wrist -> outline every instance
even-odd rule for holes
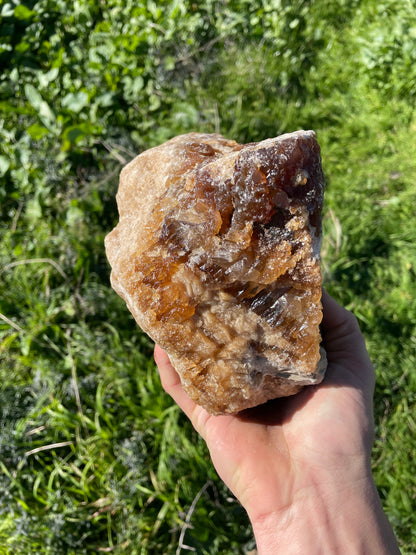
[[[337,487],[333,490],[315,486],[299,492],[289,507],[263,514],[258,513],[253,519],[249,514],[257,544],[258,555],[275,555],[279,553],[291,555],[308,553],[308,555],[350,555],[392,555],[400,554],[393,532],[383,510],[371,475],[367,475],[348,487]]]

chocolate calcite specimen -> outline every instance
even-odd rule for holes
[[[218,135],[192,133],[177,137],[136,157],[122,170],[117,200],[120,217],[119,225],[106,237],[106,252],[112,268],[112,286],[124,300],[140,327],[167,352],[189,396],[213,414],[234,413],[276,397],[295,394],[302,386],[321,382],[326,366],[325,352],[320,348],[321,294],[321,277],[319,258],[324,181],[318,144],[313,131],[299,131],[257,143],[242,145]]]

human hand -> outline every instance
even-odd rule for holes
[[[246,410],[236,415],[213,416],[192,401],[183,390],[179,377],[171,365],[167,356],[159,347],[155,347],[155,356],[164,389],[169,393],[187,415],[195,428],[206,441],[214,465],[219,475],[246,509],[252,523],[260,553],[276,553],[276,545],[284,553],[337,553],[336,542],[340,543],[341,553],[398,553],[397,545],[382,509],[371,475],[370,457],[373,440],[372,400],[375,376],[356,318],[324,292],[322,334],[328,360],[328,368],[324,382],[316,386],[308,386],[296,395],[271,401],[261,406]],[[366,538],[355,534],[353,545],[350,534],[354,534],[354,523],[362,529],[365,522]],[[348,535],[348,543],[356,547],[350,551],[344,550]],[[337,539],[324,536],[335,531],[338,535]],[[290,537],[292,548],[283,547]],[[368,533],[378,531],[377,539]]]

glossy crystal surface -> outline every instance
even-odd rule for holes
[[[241,145],[220,136],[194,133],[177,137],[136,157],[122,172],[117,199],[121,221],[106,239],[107,256],[112,265],[112,286],[126,301],[138,324],[167,351],[189,396],[213,414],[233,413],[275,397],[293,394],[305,385],[320,382],[326,366],[325,355],[320,347],[321,295],[321,277],[319,258],[324,181],[319,146],[312,131],[300,131],[257,143]]]

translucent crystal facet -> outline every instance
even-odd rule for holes
[[[119,225],[106,237],[107,256],[112,267],[112,286],[124,299],[141,328],[167,351],[188,395],[213,414],[234,413],[276,397],[293,394],[305,385],[321,382],[326,365],[324,351],[320,348],[321,294],[321,276],[319,260],[324,182],[319,147],[313,131],[298,131],[256,143],[241,145],[217,135],[192,133],[175,138],[138,156],[123,169],[117,199],[120,217]]]

